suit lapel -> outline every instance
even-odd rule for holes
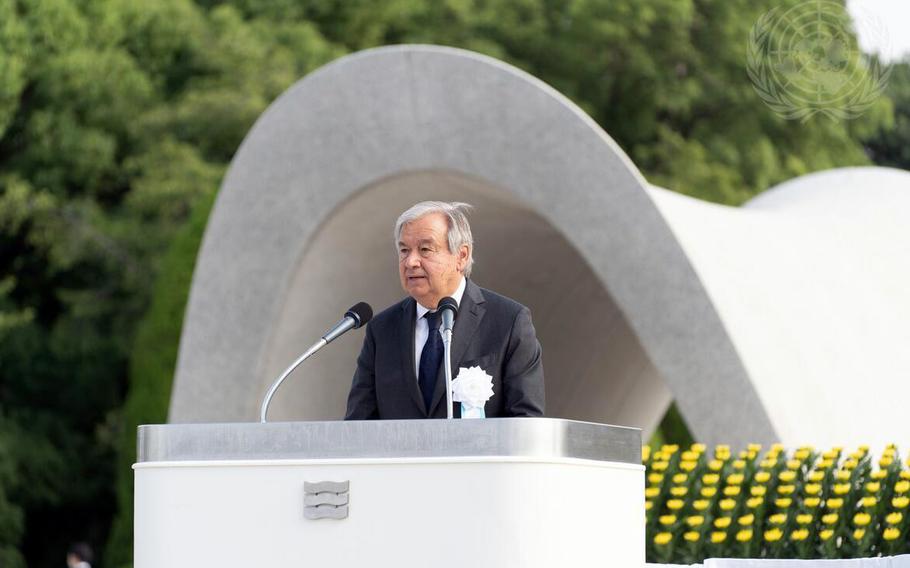
[[[479,287],[470,280],[467,280],[458,315],[454,325],[451,352],[452,376],[454,380],[460,362],[466,350],[477,330],[485,312],[484,304],[485,300]],[[429,414],[431,417],[438,406],[445,398],[445,385],[444,362],[440,369]]]
[[[399,325],[400,339],[399,343],[401,351],[403,373],[400,374],[406,384],[402,387],[409,393],[414,402],[421,411],[426,415],[426,407],[418,384],[414,366],[415,356],[416,301],[409,297],[402,304],[401,316],[402,320]]]

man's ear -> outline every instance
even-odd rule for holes
[[[460,247],[458,252],[457,267],[458,271],[462,273],[467,265],[468,260],[470,256],[470,246],[466,244]]]

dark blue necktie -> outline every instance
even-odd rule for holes
[[[428,413],[429,413],[440,365],[443,358],[443,343],[439,333],[440,319],[440,312],[428,312],[424,315],[428,324],[428,336],[420,357],[418,382]]]

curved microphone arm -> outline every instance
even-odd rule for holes
[[[328,343],[326,339],[322,338],[312,346],[288,367],[276,381],[271,386],[263,400],[260,411],[260,423],[265,423],[270,402],[274,394],[285,379],[302,363],[308,358]]]

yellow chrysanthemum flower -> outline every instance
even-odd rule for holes
[[[878,482],[869,482],[865,484],[865,490],[870,493],[875,493],[879,491],[880,487],[880,483]]]
[[[741,491],[741,486],[728,486],[724,488],[723,492],[725,496],[732,497],[739,495]]]
[[[750,513],[742,516],[738,518],[738,523],[743,526],[751,526],[754,521],[754,515]]]
[[[671,510],[675,511],[680,509],[684,506],[684,502],[680,499],[671,499],[667,501],[667,507]]]
[[[745,468],[746,467],[746,463],[743,459],[738,459],[733,462],[733,468],[737,470],[741,470]]]
[[[799,514],[796,517],[797,524],[804,525],[811,523],[813,519],[813,515],[809,514]]]
[[[817,483],[821,482],[824,478],[825,474],[821,471],[814,471],[808,475],[808,479],[810,482]]]
[[[772,514],[768,519],[769,523],[776,525],[780,525],[785,523],[787,519],[787,514],[783,513]]]
[[[819,506],[820,504],[820,498],[818,497],[809,497],[804,500],[804,505],[810,508],[814,508]]]
[[[861,451],[850,452],[849,457],[851,460],[855,460],[857,461],[861,459],[865,456],[865,452]]]
[[[642,455],[642,461],[646,463],[649,459],[651,454],[651,450],[650,446],[644,445],[643,444],[641,453]]]
[[[895,493],[901,494],[906,493],[910,490],[910,481],[903,480],[896,483],[894,489]]]
[[[899,509],[906,508],[910,502],[910,498],[903,496],[898,497],[894,497],[892,500],[892,507]]]
[[[839,517],[838,513],[830,513],[822,516],[822,522],[830,525],[836,523]]]
[[[726,480],[727,484],[732,485],[740,485],[744,479],[744,475],[739,473],[735,473],[727,476]]]
[[[871,516],[867,513],[858,513],[854,515],[853,520],[854,524],[861,527],[865,526],[869,524],[871,520]]]
[[[766,541],[771,542],[775,542],[781,539],[783,535],[782,531],[777,527],[771,529],[764,532],[764,537]]]
[[[750,529],[743,529],[738,531],[736,535],[736,540],[739,542],[747,542],[751,540],[754,532]]]
[[[710,501],[706,500],[697,500],[693,502],[693,507],[698,511],[703,511],[707,509],[710,505]]]
[[[685,473],[676,473],[672,478],[672,482],[676,484],[681,484],[686,482],[689,476]]]
[[[679,450],[679,446],[676,444],[666,444],[661,446],[661,451],[666,454],[670,454],[671,455]]]
[[[876,470],[870,474],[870,476],[873,480],[880,481],[884,480],[887,476],[889,472],[882,470]]]
[[[708,487],[703,487],[700,492],[702,496],[706,498],[710,498],[714,496],[717,492],[717,488],[712,486]]]
[[[719,505],[720,505],[721,510],[728,511],[734,509],[736,505],[736,500],[728,498],[720,501]]]
[[[780,498],[775,500],[775,505],[781,509],[785,509],[789,507],[792,503],[792,499],[786,497],[784,498]]]
[[[659,517],[659,522],[663,525],[671,525],[675,523],[677,518],[675,515],[669,514],[667,515],[663,515]]]
[[[795,490],[795,485],[780,485],[777,489],[778,494],[785,495],[791,495]]]
[[[834,532],[834,531],[830,529],[826,529],[819,532],[819,536],[820,540],[825,541],[829,539],[833,536]]]
[[[681,460],[690,461],[697,461],[699,458],[699,453],[689,450],[685,451],[681,454]]]
[[[878,463],[881,468],[885,468],[890,467],[893,463],[893,458],[886,456],[882,456],[884,457],[881,457]]]
[[[714,526],[719,529],[724,529],[730,526],[731,522],[731,517],[719,517],[714,520]]]
[[[791,470],[795,470],[799,469],[802,463],[800,460],[796,459],[790,459],[792,460],[788,460],[786,464],[787,468]]]
[[[685,496],[688,492],[688,487],[684,486],[675,486],[670,489],[671,495],[675,497],[681,497]]]
[[[806,484],[804,488],[807,495],[817,495],[820,493],[822,488],[820,484],[816,483],[810,483]]]
[[[761,462],[760,465],[763,469],[770,469],[774,468],[777,464],[777,459],[775,458],[767,458]]]
[[[859,528],[858,528],[854,530],[853,534],[853,538],[856,540],[861,540],[865,535],[865,529]]]
[[[753,497],[748,499],[746,503],[748,507],[753,509],[761,506],[764,500],[763,497]]]
[[[651,473],[648,475],[648,479],[649,483],[656,484],[654,485],[659,484],[663,481],[664,477],[663,474],[657,473]]]
[[[694,470],[697,466],[697,461],[681,461],[679,465],[680,469],[686,472],[690,472]]]
[[[665,471],[669,466],[669,462],[665,461],[655,461],[651,466],[654,471]]]
[[[770,451],[776,454],[778,454],[784,450],[785,449],[783,444],[781,443],[775,443],[771,445]]]
[[[709,485],[714,485],[718,483],[719,479],[719,474],[707,473],[702,476],[702,480],[704,484]]]
[[[887,541],[891,541],[895,540],[900,537],[900,529],[893,527],[889,527],[884,530],[883,534],[883,538]]]
[[[700,454],[705,452],[707,448],[706,444],[700,443],[695,443],[691,445],[691,450]]]
[[[843,470],[838,470],[834,475],[836,480],[843,482],[849,480],[851,476],[851,472]]]
[[[787,470],[781,472],[778,477],[782,481],[788,483],[793,481],[796,477],[796,472],[791,470]]]
[[[750,494],[753,496],[762,496],[766,494],[767,489],[765,486],[757,485],[750,488]]]
[[[902,513],[898,512],[892,512],[886,516],[886,521],[888,524],[895,525],[899,524],[903,519]]]
[[[653,507],[653,502],[651,501],[645,501],[645,510],[648,511],[652,509]]]
[[[727,533],[723,531],[715,531],[711,533],[711,542],[715,544],[723,543],[727,537]]]
[[[691,527],[697,527],[703,524],[704,520],[704,517],[700,515],[693,515],[695,516],[690,516],[686,518],[686,524]]]
[[[902,470],[899,474],[899,477],[904,480],[910,480],[910,471],[906,470]],[[887,474],[887,472],[882,471],[880,472],[875,472],[878,473],[883,473],[882,478],[884,478]]]
[[[655,544],[660,545],[665,545],[669,543],[672,539],[672,533],[668,532],[661,532],[656,534],[653,540],[654,540]]]
[[[660,492],[660,488],[658,487],[649,487],[645,489],[645,497],[648,498],[653,498],[658,496]]]
[[[828,469],[832,468],[835,464],[835,461],[830,459],[823,459],[818,463],[818,467],[821,469]]]
[[[719,460],[715,459],[711,460],[708,464],[709,469],[713,471],[717,471],[721,470],[723,466],[723,462]]]
[[[852,459],[845,460],[843,465],[844,469],[848,470],[852,470],[856,468],[858,465],[858,460],[851,458]]]
[[[798,529],[791,532],[790,539],[794,541],[803,541],[808,537],[809,533],[808,529],[802,528],[803,529]]]
[[[845,495],[850,491],[851,487],[849,483],[841,483],[839,484],[835,484],[833,488],[833,492],[837,495]]]
[[[755,452],[759,452],[762,448],[762,444],[752,443],[747,445],[747,450],[750,451]]]
[[[770,480],[770,473],[766,471],[760,471],[755,474],[754,480],[759,483],[764,483]]]
[[[715,452],[718,453],[725,453],[729,454],[730,452],[730,446],[726,444],[719,444],[715,446]]]
[[[839,509],[843,504],[843,498],[829,498],[826,503],[827,507],[830,509]]]
[[[688,531],[684,533],[684,539],[688,542],[697,542],[700,538],[700,533],[696,531]]]
[[[868,496],[861,499],[862,506],[868,508],[874,507],[877,503],[876,497],[872,496]]]
[[[836,459],[839,455],[838,451],[832,449],[824,452],[822,454],[823,459],[832,460]]]

